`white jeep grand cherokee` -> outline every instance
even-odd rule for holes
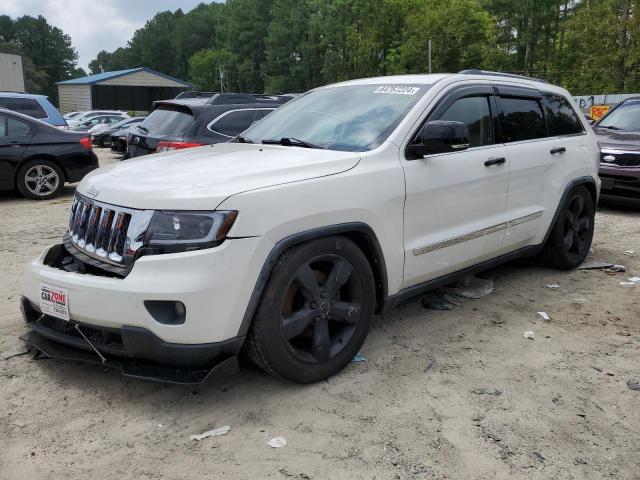
[[[23,338],[38,351],[52,357],[98,360],[122,369],[124,374],[180,382],[200,382],[210,373],[230,370],[241,350],[267,372],[296,382],[315,382],[342,370],[362,346],[374,314],[434,287],[515,258],[537,255],[556,267],[567,270],[580,264],[590,250],[599,185],[597,172],[599,156],[595,135],[564,89],[528,78],[472,70],[450,75],[410,75],[349,81],[312,90],[268,115],[230,143],[163,153],[94,171],[76,188],[67,235],[26,267],[22,308],[30,331]]]

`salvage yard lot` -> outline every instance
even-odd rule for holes
[[[417,300],[378,318],[362,350],[367,362],[354,363],[328,381],[306,386],[284,383],[246,364],[237,375],[199,387],[168,386],[128,379],[99,367],[51,360],[33,361],[28,354],[0,360],[0,478],[85,478],[93,471],[95,478],[205,478],[458,479],[545,479],[640,478],[640,392],[628,389],[627,380],[640,380],[640,288],[619,285],[629,277],[640,275],[640,211],[600,207],[596,217],[596,233],[591,258],[625,265],[628,272],[611,274],[597,270],[562,272],[515,262],[486,273],[496,282],[493,294],[449,311],[425,310]],[[0,353],[22,352],[19,336],[25,331],[18,307],[23,265],[64,235],[73,188],[68,186],[63,197],[45,203],[25,200],[12,193],[0,196],[1,236]],[[225,424],[232,426],[228,435],[195,442],[188,437]],[[286,437],[288,445],[274,450],[265,443],[275,436]],[[106,150],[98,151],[102,165],[116,160]],[[550,323],[535,317],[538,310],[550,313]],[[535,340],[524,339],[523,332],[534,331]],[[559,290],[544,287],[549,284],[559,284]]]

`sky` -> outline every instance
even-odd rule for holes
[[[72,43],[78,54],[78,66],[84,68],[88,73],[88,63],[95,58],[100,50],[112,51],[119,47],[126,46],[127,41],[131,39],[134,31],[142,26],[159,11],[182,9],[186,13],[204,0],[0,0],[0,15],[8,15],[14,18],[21,15],[44,16],[49,24],[59,27],[71,37]]]

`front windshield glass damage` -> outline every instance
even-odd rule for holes
[[[377,84],[336,86],[314,90],[284,105],[244,132],[240,141],[259,143],[269,143],[308,148],[318,148],[347,151],[365,151],[373,149],[383,143],[405,116],[430,87],[430,85],[390,84],[383,85]]]

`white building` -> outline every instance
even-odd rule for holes
[[[24,74],[22,62],[22,57],[18,55],[6,53],[0,53],[0,91],[11,92],[24,92],[25,90]]]

